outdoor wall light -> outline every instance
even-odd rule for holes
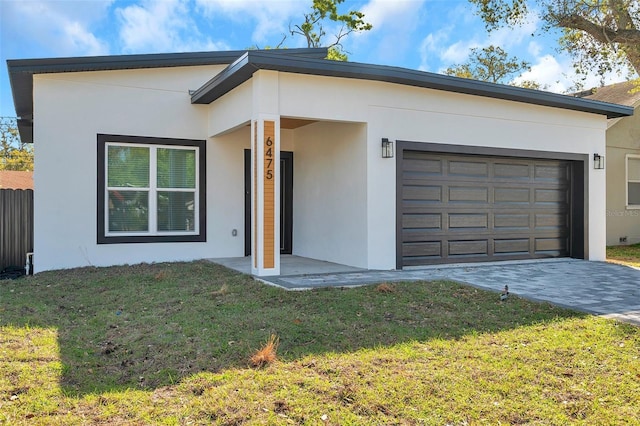
[[[604,169],[605,159],[604,161],[604,156],[598,155],[600,154],[595,153],[593,158],[594,162],[594,169]]]
[[[389,141],[388,138],[382,138],[382,157],[385,158],[393,158],[394,156],[393,141]]]

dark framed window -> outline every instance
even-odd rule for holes
[[[98,134],[97,139],[98,150],[97,161],[98,180],[97,197],[97,240],[98,244],[121,243],[170,242],[206,242],[206,142],[202,140],[174,139],[133,136]]]

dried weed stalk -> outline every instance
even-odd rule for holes
[[[277,357],[276,353],[279,342],[279,338],[274,334],[272,334],[264,346],[260,349],[250,358],[251,364],[255,367],[262,367],[275,361]]]

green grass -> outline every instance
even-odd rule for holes
[[[632,266],[640,268],[640,244],[634,244],[636,245],[620,246],[613,246],[607,247],[607,260],[611,262]]]
[[[500,303],[499,294],[443,281],[392,284],[386,293],[375,286],[290,293],[258,283],[251,278],[205,262],[69,270],[44,273],[24,279],[0,282],[0,424],[371,424],[620,424],[640,418],[640,330],[636,327],[514,297]],[[250,358],[273,333],[279,337],[278,361],[263,368],[250,368]]]

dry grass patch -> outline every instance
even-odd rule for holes
[[[387,283],[382,283],[376,286],[376,291],[380,293],[392,293],[396,290],[395,289],[391,284]]]
[[[616,246],[611,246],[606,248],[607,254],[607,261],[611,262],[635,267],[640,268],[640,244],[634,244],[636,245]]]

